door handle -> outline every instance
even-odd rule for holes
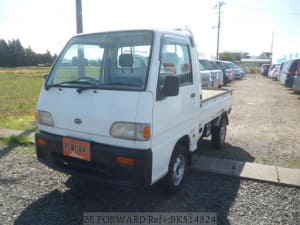
[[[195,93],[191,93],[191,98],[195,98],[196,94]]]

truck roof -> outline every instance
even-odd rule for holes
[[[193,46],[195,46],[195,43],[192,32],[188,30],[184,29],[175,29],[171,30],[165,29],[129,29],[127,30],[115,30],[99,32],[85,33],[78,34],[73,36],[73,37],[82,36],[99,34],[106,33],[122,32],[126,32],[147,31],[152,31],[157,34],[161,35],[165,34],[181,36],[186,38],[187,37],[190,39],[192,47]]]

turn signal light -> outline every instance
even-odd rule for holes
[[[116,161],[118,164],[123,165],[130,166],[134,166],[136,162],[137,161],[133,158],[126,157],[122,156],[117,156]]]
[[[41,145],[46,146],[48,144],[47,140],[42,138],[38,138],[37,141],[38,145]]]
[[[150,127],[144,127],[143,132],[143,136],[145,139],[149,139],[151,136],[151,131]]]

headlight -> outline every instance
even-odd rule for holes
[[[111,127],[110,132],[111,136],[123,139],[136,140],[143,140],[141,141],[149,140],[151,137],[151,131],[150,124],[129,123],[125,122],[115,122]]]
[[[40,111],[39,109],[38,114],[38,122],[41,124],[49,126],[54,126],[54,123],[53,118],[50,112],[44,111]]]

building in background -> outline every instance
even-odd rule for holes
[[[278,63],[279,64],[283,63],[288,60],[292,59],[296,59],[300,58],[300,51],[294,53],[290,53],[284,54],[276,58],[274,62]]]

